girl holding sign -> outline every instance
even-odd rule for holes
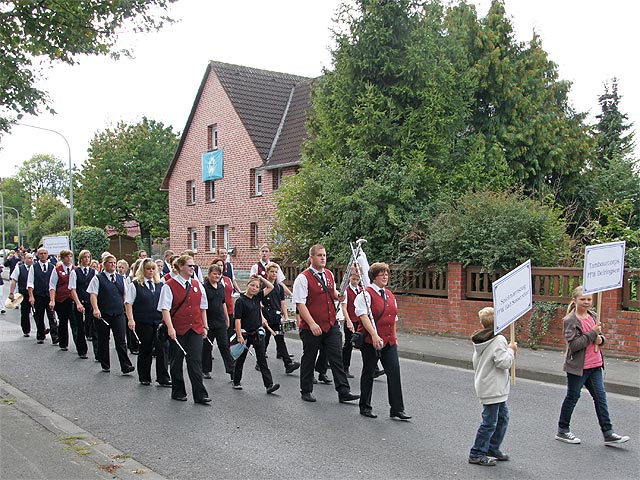
[[[564,337],[568,345],[566,357],[563,369],[567,374],[567,393],[563,402],[558,423],[558,432],[555,437],[559,441],[572,444],[578,444],[582,442],[570,431],[570,422],[573,411],[580,397],[580,392],[583,386],[587,388],[594,401],[596,413],[604,439],[605,445],[611,445],[627,442],[630,437],[617,435],[614,431],[610,420],[603,376],[603,368],[604,364],[602,352],[596,349],[595,345],[602,345],[605,339],[601,332],[601,325],[594,312],[589,310],[593,302],[593,296],[583,294],[583,287],[579,286],[573,291],[572,300],[568,307],[567,315],[563,320]]]

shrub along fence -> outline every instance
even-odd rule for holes
[[[492,282],[500,277],[501,273],[489,274],[480,267],[471,266],[465,268],[459,263],[450,263],[446,269],[431,268],[418,270],[404,269],[398,266],[391,266],[390,288],[396,293],[399,309],[399,329],[409,332],[433,335],[448,335],[458,337],[467,337],[480,326],[477,313],[481,308],[489,305],[492,299]],[[532,281],[534,309],[516,323],[518,341],[533,347],[542,346],[564,348],[562,322],[574,288],[582,283],[582,270],[570,268],[553,268],[533,267],[532,272]],[[620,356],[640,358],[640,310],[640,270],[625,270],[624,288],[602,293],[601,315],[607,343],[606,350]],[[283,269],[290,287],[301,268],[286,264]],[[332,266],[339,286],[345,271],[344,266]]]

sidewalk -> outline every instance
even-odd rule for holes
[[[419,335],[404,333],[398,333],[398,345],[400,357],[472,370],[471,358],[474,351],[470,340],[448,337]],[[566,374],[562,369],[564,361],[564,351],[548,349],[542,350],[534,350],[527,348],[519,347],[516,362],[516,378],[522,378],[565,385],[566,381]],[[640,397],[640,362],[607,357],[607,352],[605,347],[605,383],[607,392]]]

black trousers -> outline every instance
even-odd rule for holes
[[[197,333],[190,329],[183,335],[178,335],[175,341],[170,340],[170,371],[172,382],[172,397],[174,398],[187,396],[183,371],[183,366],[185,355],[176,343],[178,341],[187,354],[186,359],[187,372],[191,383],[194,401],[200,401],[209,395],[203,383],[202,362],[202,354],[203,340],[202,335]]]
[[[259,335],[258,330],[248,332],[245,341],[246,348],[236,361],[234,369],[234,377],[233,382],[237,385],[241,383],[244,364],[250,347],[253,346],[258,366],[259,366],[263,381],[264,386],[267,388],[273,385],[272,375],[268,366],[265,351],[264,339]]]
[[[361,350],[363,361],[363,367],[360,380],[360,389],[361,389],[359,405],[361,410],[371,409],[371,401],[374,378],[374,374],[379,358],[386,373],[387,379],[388,398],[391,414],[396,413],[404,410],[399,361],[397,345],[387,345],[380,350],[380,357],[378,358],[377,352],[371,344],[365,343]]]
[[[75,308],[75,302],[70,298],[62,302],[56,302],[55,309],[58,316],[59,322],[58,330],[60,347],[68,347],[69,343],[69,331],[68,326],[70,323],[72,336],[78,355],[82,356],[87,354],[88,348],[85,336],[84,322],[81,314],[78,320],[78,313]]]
[[[21,328],[24,334],[29,334],[31,331],[31,319],[30,321],[31,305],[29,299],[28,292],[18,292],[23,295],[23,299],[20,305],[21,323]]]
[[[133,366],[127,354],[125,338],[126,320],[125,313],[115,316],[109,316],[103,315],[101,319],[95,319],[95,324],[98,337],[98,353],[97,357],[100,362],[103,369],[110,369],[110,351],[109,346],[110,336],[110,332],[113,332],[114,341],[120,365],[122,371]]]
[[[292,363],[285,341],[284,334],[280,334],[281,330],[281,326],[280,322],[277,323],[269,324],[269,327],[276,332],[274,339],[276,346],[277,357],[280,357],[283,361],[284,365],[286,366]],[[271,333],[266,329],[265,338],[265,353],[268,346],[271,337]]]
[[[301,394],[313,392],[313,385],[314,367],[319,349],[323,350],[332,372],[336,391],[341,395],[348,393],[350,388],[343,366],[341,353],[342,347],[342,335],[337,323],[331,327],[327,333],[323,333],[318,336],[314,336],[311,330],[301,329],[299,333],[303,344],[303,354],[301,359],[300,378],[300,382]]]
[[[229,374],[233,373],[234,365],[234,361],[229,348],[229,340],[227,327],[223,325],[224,326],[210,327],[207,336],[211,342],[216,341],[219,350],[224,363],[226,373]],[[211,343],[205,339],[203,343],[202,360],[202,368],[204,373],[209,373],[213,370],[212,353],[213,348]]]
[[[139,352],[139,343],[133,331],[127,327],[126,330],[126,336],[125,334],[126,343],[128,350],[133,354]]]
[[[47,297],[34,296],[35,301],[34,304],[34,318],[37,330],[36,339],[39,340],[44,340],[46,336],[45,329],[44,317],[46,313],[48,319],[50,332],[52,341],[55,345],[58,341],[58,332],[57,325],[54,314],[54,311],[49,308],[50,299]]]
[[[158,325],[145,324],[137,322],[135,328],[136,333],[140,339],[139,350],[139,354],[137,358],[137,369],[140,382],[146,381],[151,383],[151,367],[154,348],[156,356],[156,379],[158,383],[170,383],[171,379],[168,368],[168,352],[167,343],[159,341],[157,335]]]
[[[347,328],[346,321],[344,324],[344,344],[342,350],[342,354],[343,364],[345,369],[349,369],[350,367],[352,353],[353,347],[351,343],[351,339],[354,334]],[[354,331],[357,331],[358,326],[358,322],[353,322]]]

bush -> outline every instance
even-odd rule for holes
[[[99,260],[101,254],[109,248],[109,240],[104,230],[98,227],[82,226],[82,227],[73,228],[72,239],[74,250],[74,256],[77,258],[80,251],[86,249],[90,251],[93,258],[98,258]]]
[[[465,265],[479,265],[490,271],[511,269],[528,259],[536,266],[556,266],[569,256],[570,242],[561,213],[539,202],[512,193],[472,192],[464,195],[419,230],[412,232],[412,246],[409,260],[414,266],[443,265],[449,262],[459,262]]]

